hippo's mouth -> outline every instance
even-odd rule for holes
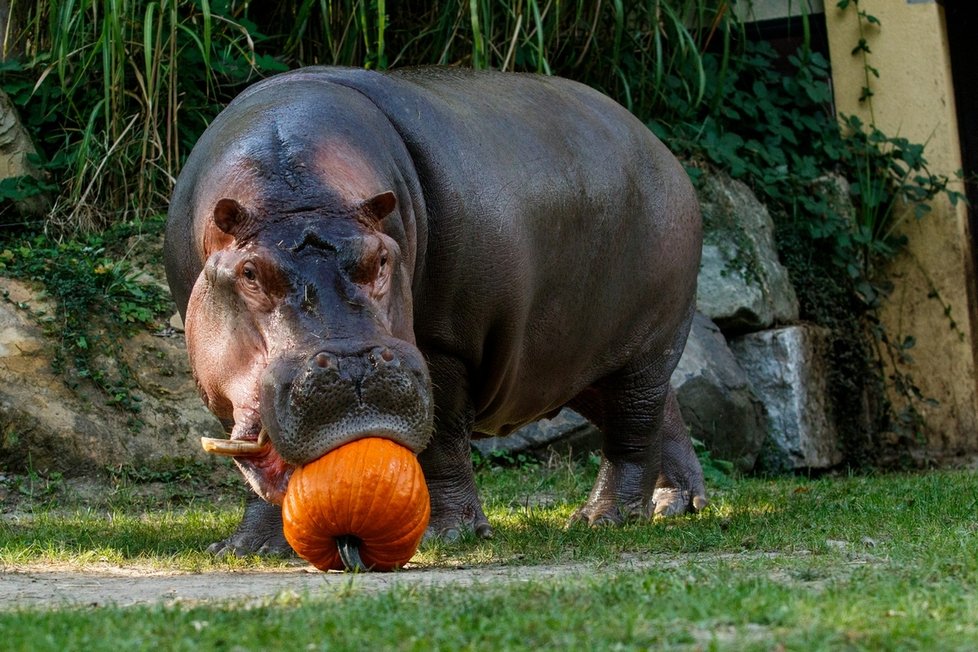
[[[201,437],[202,448],[209,453],[232,458],[256,493],[268,503],[281,504],[294,466],[285,462],[274,448],[265,427],[259,427],[257,434],[249,434],[228,439]]]
[[[222,456],[237,458],[263,457],[267,455],[272,447],[266,428],[262,427],[255,439],[230,439],[201,437],[201,444],[205,452]]]
[[[419,454],[427,444],[432,433],[433,411],[429,376],[421,354],[413,347],[389,341],[382,345],[365,345],[361,343],[333,342],[330,350],[321,350],[314,355],[282,356],[272,360],[263,373],[259,395],[260,421],[267,430],[272,446],[285,461],[294,465],[306,464],[347,443],[365,437],[385,437]],[[261,451],[256,438],[254,447],[244,446],[247,453]]]

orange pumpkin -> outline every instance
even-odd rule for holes
[[[372,437],[354,441],[337,448],[315,461],[294,470],[283,503],[284,535],[297,554],[321,570],[350,568],[359,562],[366,569],[387,571],[403,566],[415,553],[429,521],[430,511],[429,495],[420,465],[412,451],[387,439]],[[347,553],[341,555],[341,550],[359,552],[359,560]]]

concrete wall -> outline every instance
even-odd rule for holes
[[[910,240],[909,251],[894,261],[889,271],[897,287],[883,310],[884,323],[891,337],[915,336],[917,344],[912,353],[914,364],[906,368],[926,396],[938,400],[938,406],[922,408],[927,424],[927,442],[930,449],[946,453],[978,450],[978,382],[976,378],[976,330],[978,319],[969,227],[965,206],[954,208],[942,197],[933,202],[933,211],[918,223],[909,214],[902,228]],[[859,102],[860,90],[866,83],[862,57],[851,53],[861,37],[855,9],[839,10],[834,1],[825,5],[825,17],[828,30],[835,97],[838,113],[858,115],[865,123],[875,123],[886,135],[907,137],[911,142],[926,143],[925,156],[932,172],[952,176],[962,165],[943,7],[931,0],[860,0],[859,7],[880,20],[881,27],[865,26],[863,34],[872,50],[868,62],[879,71],[879,79],[869,79],[874,93],[871,104]],[[957,326],[953,329],[941,303],[931,296],[935,288]]]

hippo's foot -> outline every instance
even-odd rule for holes
[[[587,502],[571,515],[568,525],[583,523],[591,526],[620,525],[626,522],[648,520],[653,518],[679,515],[688,512],[697,512],[703,509],[708,503],[701,484],[699,493],[690,487],[682,488],[667,485],[668,480],[661,475],[659,480],[660,486],[656,487],[650,498],[646,498],[641,495],[629,495],[617,496],[612,492],[607,490],[608,483],[597,482]]]
[[[655,516],[673,516],[691,511],[698,512],[708,505],[703,471],[682,421],[674,391],[666,402],[666,414],[661,447],[661,470],[656,482],[652,498]]]
[[[662,397],[662,424],[654,435],[650,447],[642,424],[653,418],[637,410],[643,406],[641,401],[631,401],[627,392],[618,398],[621,413],[612,412],[606,438],[610,439],[591,493],[586,503],[571,516],[570,524],[582,522],[592,526],[621,524],[627,521],[672,516],[702,509],[708,504],[703,473],[682,420],[674,390],[667,386],[664,396],[653,391],[648,394]]]
[[[493,533],[482,507],[476,486],[470,444],[474,413],[467,392],[467,367],[461,360],[448,356],[432,354],[427,357],[434,395],[435,415],[434,419],[435,429],[431,441],[418,457],[428,486],[431,503],[431,513],[428,526],[423,540],[453,542],[468,532],[480,538],[491,538]]]
[[[252,494],[247,500],[243,518],[235,532],[225,539],[211,544],[206,551],[219,556],[231,555],[241,557],[255,554],[263,556],[294,556],[294,552],[284,537],[281,507],[264,501]]]
[[[568,522],[568,527],[580,523],[596,527],[601,526],[618,526],[630,520],[638,520],[646,510],[642,509],[630,509],[613,502],[605,502],[593,503],[589,501],[576,510],[571,516]]]
[[[568,525],[581,523],[593,526],[620,525],[628,521],[651,519],[653,505],[643,487],[648,484],[644,479],[647,471],[642,464],[614,464],[603,458],[598,475],[587,502],[571,515]]]
[[[428,527],[424,536],[425,541],[432,540],[450,542],[457,541],[464,533],[474,533],[477,538],[492,538],[493,531],[483,510],[473,482],[471,490],[448,492],[431,490],[432,509]]]

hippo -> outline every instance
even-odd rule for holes
[[[544,75],[423,67],[382,72],[336,67],[307,67],[270,77],[244,90],[220,113],[195,145],[175,185],[168,214],[164,247],[167,279],[184,322],[192,370],[202,399],[224,426],[229,439],[206,441],[205,449],[231,456],[254,491],[237,531],[209,548],[214,553],[287,553],[280,507],[291,471],[345,443],[367,436],[384,436],[416,452],[430,492],[431,518],[426,536],[452,540],[463,534],[493,535],[476,488],[470,446],[472,436],[500,436],[570,406],[603,431],[602,455],[596,482],[571,521],[600,526],[700,510],[707,504],[704,480],[669,379],[681,356],[693,317],[702,235],[698,203],[684,168],[650,130],[615,101],[580,83]]]

